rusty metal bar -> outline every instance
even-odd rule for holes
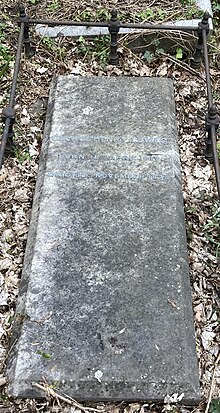
[[[1,142],[0,151],[0,168],[2,167],[3,161],[4,153],[8,138],[8,134],[11,121],[10,122],[10,118],[6,118],[5,121]]]
[[[211,128],[210,132],[212,145],[213,153],[213,160],[215,172],[218,195],[219,201],[220,199],[220,169],[218,155],[217,143],[216,134],[216,129],[215,125],[212,125]]]
[[[127,28],[131,28],[136,29],[134,28],[141,29],[160,30],[188,31],[198,32],[198,28],[197,27],[189,26],[177,26],[165,24],[160,24],[142,23],[122,23],[120,27]]]
[[[106,27],[110,26],[108,21],[103,22],[87,21],[63,21],[39,19],[29,19],[29,24],[40,24],[50,26],[75,26],[98,27]],[[189,26],[179,26],[159,24],[145,23],[120,23],[120,28],[142,29],[159,30],[167,30],[186,31],[190,31],[197,32],[198,28],[197,27]]]
[[[23,44],[24,30],[24,23],[21,23],[20,31],[18,41],[16,56],[15,61],[13,76],[12,85],[10,95],[9,106],[13,106],[14,104],[15,93],[17,84],[17,79],[19,71],[20,66],[20,62]]]
[[[67,21],[49,20],[29,19],[29,24],[39,24],[51,26],[75,26],[100,27],[108,27],[108,23],[109,24],[107,21],[103,22],[95,22],[84,21],[86,22],[78,21]]]
[[[21,23],[24,23],[24,35],[23,40],[25,52],[26,57],[31,55],[31,48],[29,34],[29,17],[26,13],[24,6],[21,3],[19,6],[19,13],[20,17],[19,19]]]
[[[193,56],[191,60],[191,66],[196,69],[199,69],[201,65],[202,61],[203,43],[203,31],[207,32],[206,33],[207,36],[209,32],[209,20],[210,16],[208,12],[205,12],[204,14],[201,22],[199,22],[198,27],[198,40],[196,46],[195,54]]]
[[[208,136],[206,142],[206,147],[205,154],[206,158],[213,162],[215,171],[218,197],[220,201],[220,168],[218,156],[217,141],[217,130],[219,126],[219,118],[216,107],[213,105],[213,101],[211,80],[209,62],[207,40],[207,33],[206,29],[202,29],[203,49],[204,59],[206,78],[207,91],[208,105],[208,113],[206,116],[206,129]]]
[[[20,31],[18,40],[16,56],[15,60],[13,76],[11,89],[10,93],[9,104],[6,108],[3,109],[3,116],[4,126],[3,131],[0,148],[0,168],[2,167],[4,154],[8,138],[9,137],[11,141],[9,143],[11,146],[13,135],[13,125],[15,116],[14,107],[14,102],[17,83],[17,79],[19,71],[20,63],[21,56],[23,43],[24,33],[24,23],[20,23]]]
[[[110,46],[109,63],[112,65],[117,65],[119,62],[119,56],[117,50],[117,40],[118,34],[120,27],[120,23],[118,19],[117,18],[117,12],[114,8],[111,13],[111,19],[110,19],[108,27],[110,35],[111,43],[110,41]]]
[[[205,69],[206,77],[207,91],[208,103],[209,109],[213,104],[212,89],[211,84],[211,80],[209,64],[208,52],[207,39],[207,35],[206,30],[202,30],[203,47],[204,59]]]

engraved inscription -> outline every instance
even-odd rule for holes
[[[58,159],[81,160],[81,161],[85,160],[98,161],[129,161],[135,162],[136,161],[144,161],[142,162],[157,160],[162,155],[158,154],[145,154],[141,155],[123,154],[108,154],[100,156],[99,154],[86,154],[86,155],[79,153],[58,153],[57,155]]]
[[[171,179],[172,175],[172,170],[168,173],[161,173],[160,165],[161,159],[165,157],[163,152],[147,153],[145,148],[135,146],[135,149],[132,144],[155,143],[167,143],[167,139],[156,136],[146,137],[109,137],[89,136],[91,137],[77,136],[60,136],[52,135],[49,139],[53,142],[65,141],[74,143],[69,153],[67,147],[61,152],[59,147],[54,146],[51,155],[55,160],[51,165],[51,169],[47,170],[46,175],[51,178],[62,178],[76,180],[86,179],[140,181],[152,182],[157,181],[167,181]],[[115,143],[114,146],[105,147],[104,143]],[[77,145],[77,142],[85,143],[85,145]],[[93,143],[99,143],[95,147]],[[155,172],[152,164],[155,164]],[[126,145],[126,143],[131,143],[131,145]]]
[[[156,136],[146,137],[131,137],[113,136],[115,137],[107,136],[78,136],[80,135],[72,136],[62,136],[53,135],[49,136],[51,142],[59,142],[64,141],[69,142],[73,141],[74,142],[88,142],[109,143],[148,143],[148,144],[152,143],[167,144],[169,139]]]
[[[159,174],[149,173],[151,174],[131,173],[126,171],[118,173],[104,172],[79,171],[74,172],[70,171],[61,171],[57,170],[59,171],[54,171],[46,172],[46,175],[50,177],[77,179],[91,178],[115,180],[131,180],[142,181],[144,180],[152,182],[155,181],[167,181],[172,177],[164,174],[157,173]]]

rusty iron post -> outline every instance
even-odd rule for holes
[[[220,201],[220,167],[218,155],[217,140],[217,130],[219,126],[219,117],[216,108],[213,103],[212,88],[210,70],[208,51],[207,36],[207,31],[203,28],[202,30],[203,48],[204,61],[206,78],[207,93],[208,105],[208,113],[205,120],[206,131],[208,134],[206,141],[206,146],[205,155],[214,165],[218,195]]]
[[[209,110],[205,118],[205,124],[207,135],[206,141],[205,158],[209,160],[211,162],[213,162],[213,150],[212,137],[211,130],[214,125],[216,133],[219,126],[219,118],[218,114],[217,109],[213,104],[209,109]]]
[[[205,12],[203,16],[203,18],[201,22],[199,22],[198,27],[198,39],[196,47],[195,53],[191,60],[191,66],[196,69],[199,69],[201,65],[202,60],[203,48],[203,36],[202,34],[205,29],[206,33],[206,36],[208,36],[209,30],[209,22],[208,20],[210,16],[208,12]]]
[[[21,22],[16,55],[13,74],[12,84],[11,88],[9,101],[9,105],[3,109],[2,119],[4,123],[3,131],[0,144],[0,169],[1,169],[3,162],[5,150],[8,152],[10,152],[13,146],[13,138],[14,134],[13,129],[13,125],[15,121],[15,117],[14,102],[17,83],[17,79],[19,71],[21,55],[22,51],[24,35],[24,24],[25,23]]]
[[[24,6],[22,5],[23,4],[19,5],[19,19],[20,23],[24,22],[24,33],[23,42],[26,56],[30,56],[33,54],[32,52],[30,40],[29,33],[29,17],[26,13]]]
[[[13,146],[13,140],[14,134],[13,127],[15,120],[15,109],[12,107],[8,106],[4,108],[3,107],[2,116],[2,121],[4,124],[5,126],[6,122],[6,119],[9,119],[9,123],[7,136],[7,140],[5,148],[5,151],[6,155],[12,152]]]
[[[111,40],[110,42],[110,46],[109,63],[112,65],[117,65],[119,62],[119,56],[117,50],[117,40],[118,34],[120,27],[120,23],[118,19],[117,18],[117,12],[114,8],[111,13],[111,18],[108,25],[108,29],[110,33]]]

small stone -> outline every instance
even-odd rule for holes
[[[103,372],[101,370],[97,370],[94,375],[97,380],[101,383],[101,379],[103,375]]]

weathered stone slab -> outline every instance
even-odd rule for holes
[[[47,25],[37,24],[36,29],[37,34],[43,36],[56,37],[60,37],[64,36],[73,37],[84,36],[88,38],[101,35],[109,35],[108,27],[98,27],[76,26],[56,26],[52,27]],[[175,27],[191,26],[193,28],[198,28],[198,23],[202,20],[196,19],[188,19],[186,20],[172,20],[171,22],[167,22],[168,25],[172,25]],[[213,15],[212,11],[211,0],[195,0],[195,5],[204,12],[208,11],[211,17]],[[120,34],[126,33],[130,34],[134,32],[140,32],[143,30],[139,29],[134,30],[127,28],[120,28]],[[210,26],[212,30],[212,19],[209,19]]]
[[[80,400],[142,400],[163,401],[166,394],[184,393],[184,401],[195,404],[199,398],[199,387],[189,280],[179,159],[172,83],[169,79],[149,78],[85,78],[69,76],[58,78],[52,87],[31,221],[14,333],[15,342],[9,360],[10,394],[21,397],[35,397],[40,395],[31,383],[40,381],[43,376],[60,391]]]

